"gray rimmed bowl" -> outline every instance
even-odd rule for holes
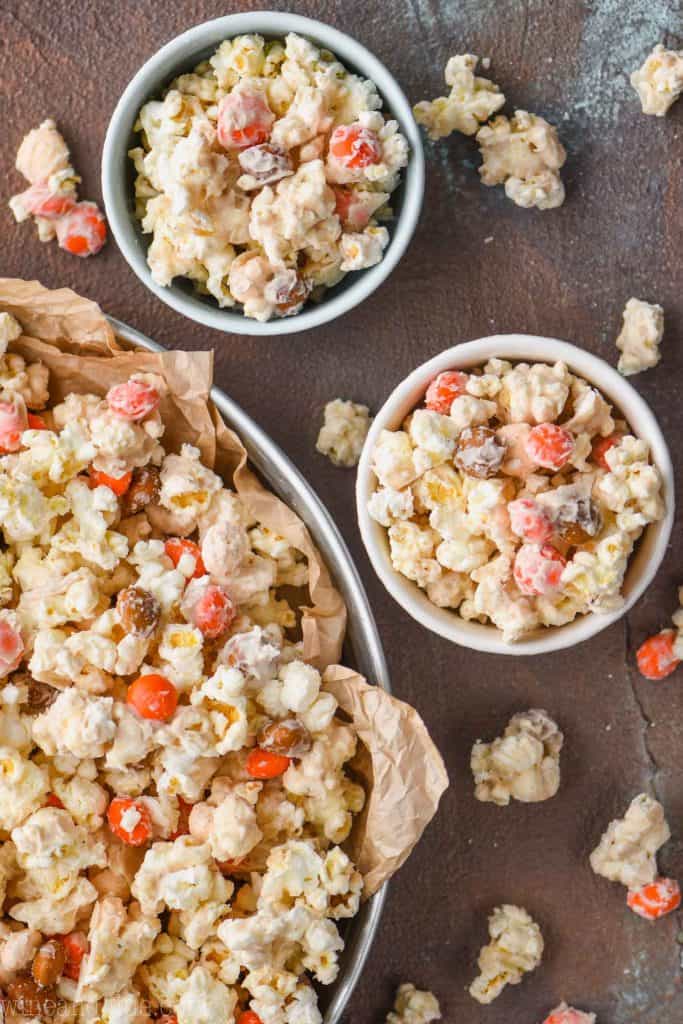
[[[316,20],[289,13],[266,11],[252,11],[222,17],[193,27],[165,45],[143,65],[126,88],[111,117],[104,144],[102,163],[102,188],[107,217],[115,240],[129,265],[145,285],[166,304],[196,322],[226,332],[264,336],[286,334],[307,330],[332,320],[358,305],[382,284],[403,256],[419,220],[424,190],[424,156],[419,132],[408,100],[389,70],[365,47],[341,31]],[[384,111],[396,119],[410,146],[410,157],[399,186],[391,196],[395,218],[387,224],[391,238],[382,260],[372,268],[348,274],[340,283],[326,292],[319,304],[308,303],[299,314],[262,323],[244,316],[241,312],[220,308],[213,298],[197,294],[191,281],[177,277],[167,288],[154,283],[145,257],[151,236],[143,234],[134,215],[134,170],[127,151],[139,141],[133,129],[141,107],[149,100],[157,98],[175,77],[192,69],[212,54],[223,40],[245,33],[257,33],[267,38],[283,37],[293,31],[335,54],[347,68],[373,81],[384,101]]]
[[[348,614],[348,624],[344,650],[345,662],[387,691],[391,690],[388,669],[375,621],[360,578],[347,547],[329,513],[304,478],[285,454],[222,389],[213,386],[211,397],[227,425],[239,435],[247,451],[251,464],[269,487],[299,515],[308,528],[345,601]],[[362,906],[358,915],[349,921],[344,932],[345,948],[340,961],[340,972],[335,985],[321,988],[321,1002],[324,1007],[324,1024],[338,1024],[360,976],[378,929],[387,891],[387,884]],[[109,316],[116,334],[125,347],[137,347],[159,352],[164,348],[140,332]]]

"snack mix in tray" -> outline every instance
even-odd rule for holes
[[[136,168],[136,212],[144,232],[153,234],[147,257],[154,282],[167,287],[177,275],[192,279],[200,292],[212,296],[222,308],[239,304],[245,315],[262,321],[298,313],[309,299],[318,299],[348,273],[378,264],[389,241],[389,230],[377,222],[392,217],[388,202],[408,158],[408,146],[395,120],[387,120],[381,111],[382,101],[373,83],[347,71],[333,55],[292,32],[283,40],[264,41],[260,35],[245,35],[224,41],[210,59],[173,82],[162,99],[145,103],[139,114],[140,145],[129,152]]]
[[[154,1016],[181,1024],[320,1024],[315,982],[334,982],[344,941],[339,927],[406,857],[420,832],[404,833],[386,863],[371,853],[373,838],[384,846],[387,805],[416,800],[423,826],[434,811],[433,796],[446,784],[442,764],[415,712],[331,661],[340,653],[345,609],[300,520],[259,484],[245,465],[245,451],[207,403],[211,361],[207,353],[123,353],[97,309],[67,292],[49,293],[32,284],[0,282],[2,348],[0,412],[0,513],[2,520],[0,642],[0,976],[9,1007],[43,1021],[56,1005],[62,1022],[148,1022]],[[419,744],[419,772],[432,762],[431,795],[399,767],[378,808],[366,775],[349,771],[361,739],[374,764],[381,755],[362,704],[371,690],[373,715],[391,715],[402,748]],[[66,337],[60,350],[50,342],[70,318],[83,337]],[[352,833],[354,820],[365,805],[364,834]],[[183,431],[198,441],[177,446]]]
[[[602,393],[561,364],[516,364],[494,359],[474,372],[447,371],[438,375],[428,386],[423,407],[414,410],[399,430],[381,432],[373,453],[373,469],[379,485],[369,501],[369,514],[387,530],[393,568],[421,587],[436,606],[456,610],[463,618],[496,625],[510,643],[541,626],[561,626],[588,612],[610,612],[622,604],[621,589],[630,556],[645,527],[663,516],[662,481],[645,441],[635,438]]]

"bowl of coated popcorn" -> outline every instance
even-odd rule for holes
[[[109,224],[120,248],[135,273],[164,302],[193,320],[226,332],[265,335],[299,332],[329,321],[360,303],[384,281],[405,252],[419,217],[424,187],[424,161],[419,133],[406,98],[391,74],[369,51],[344,33],[309,18],[273,12],[250,12],[221,18],[195,27],[168,43],[141,68],[123,93],[110,122],[103,152],[103,191]]]
[[[525,335],[488,337],[453,347],[419,367],[393,391],[375,418],[359,463],[356,498],[361,534],[375,571],[397,602],[423,626],[461,645],[491,653],[536,654],[569,647],[594,635],[624,615],[650,584],[665,554],[674,518],[673,470],[665,439],[649,407],[625,379],[600,359],[564,341]]]

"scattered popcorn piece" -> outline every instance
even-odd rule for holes
[[[477,137],[483,160],[479,173],[484,184],[488,186],[504,184],[506,195],[518,205],[525,207],[534,206],[542,210],[559,207],[564,201],[565,193],[559,172],[566,159],[566,153],[558,138],[557,129],[541,117],[518,109],[510,120],[504,115],[497,115],[491,123],[480,128]]]
[[[371,421],[368,407],[338,398],[325,404],[324,419],[316,444],[317,451],[327,456],[334,465],[346,468],[351,468],[357,465]]]
[[[480,974],[468,989],[473,998],[483,1004],[490,1004],[508,984],[516,985],[522,981],[524,974],[535,969],[541,962],[544,944],[540,929],[525,909],[512,905],[503,905],[493,911],[488,923],[491,942],[481,950],[478,961]]]
[[[671,835],[661,804],[646,794],[640,794],[633,799],[623,818],[612,821],[590,857],[591,866],[594,872],[612,881],[617,881],[631,890],[653,883],[657,877],[656,853]]]
[[[642,66],[631,74],[630,80],[640,99],[643,113],[660,117],[664,116],[683,91],[683,51],[668,50],[661,44],[657,44],[648,56]]]
[[[664,330],[663,308],[631,297],[624,308],[622,329],[615,343],[621,353],[618,364],[619,371],[626,376],[635,374],[657,365],[661,357],[659,349]]]
[[[428,1024],[442,1019],[439,1003],[434,995],[428,991],[418,990],[412,983],[404,983],[397,989],[394,1010],[387,1015],[386,1024]]]
[[[503,737],[495,739],[492,743],[476,742],[472,748],[471,767],[475,782],[475,795],[478,800],[494,802],[500,806],[508,805],[511,798],[526,802],[542,801],[553,797],[558,792],[560,781],[560,753],[563,743],[563,736],[556,724],[544,710],[533,709],[513,716],[505,730]]]
[[[29,181],[30,186],[26,191],[12,197],[9,202],[10,209],[18,223],[33,217],[41,241],[46,242],[57,237],[61,248],[80,256],[93,255],[102,248],[106,240],[106,224],[103,216],[94,203],[78,203],[77,187],[81,180],[70,164],[70,153],[53,119],[48,119],[26,136],[21,143],[16,160],[17,170]]]
[[[432,101],[422,101],[414,106],[413,111],[416,121],[426,129],[431,139],[438,140],[458,130],[466,135],[474,135],[482,125],[505,104],[505,97],[495,83],[475,74],[479,58],[471,53],[451,57],[445,68],[445,81],[451,88],[450,96],[438,98]]]

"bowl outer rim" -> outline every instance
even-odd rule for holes
[[[250,459],[278,496],[284,479],[299,490],[309,513],[309,519],[305,522],[331,570],[346,602],[349,619],[347,634],[354,649],[354,655],[364,663],[358,669],[388,692],[392,692],[388,667],[376,623],[359,574],[348,548],[330,514],[303,476],[280,447],[219,387],[214,385],[211,390],[211,398],[229,426],[239,434]],[[376,937],[388,892],[388,882],[362,905],[354,920],[356,933],[347,949],[348,962],[344,962],[324,1019],[324,1024],[338,1024],[359,979]],[[165,351],[164,347],[136,329],[115,318],[107,316],[117,334],[130,344],[152,351]]]
[[[541,654],[569,648],[594,636],[625,615],[649,587],[665,555],[673,527],[675,512],[674,474],[669,450],[654,413],[628,380],[601,358],[571,343],[541,336],[512,333],[488,336],[452,346],[421,364],[393,389],[374,418],[360,458],[356,484],[356,509],[361,536],[374,570],[387,590],[408,614],[429,630],[462,646],[487,653],[521,656]],[[372,450],[382,429],[395,429],[417,402],[431,378],[446,369],[479,365],[496,356],[521,361],[533,359],[545,362],[564,361],[574,371],[614,400],[637,433],[650,444],[654,461],[662,474],[666,512],[662,520],[649,526],[648,531],[655,534],[655,543],[644,568],[621,608],[606,614],[591,613],[563,627],[547,627],[547,634],[506,645],[497,627],[477,624],[477,629],[470,631],[471,624],[458,619],[457,614],[438,615],[443,609],[430,610],[427,595],[393,569],[387,553],[386,530],[369,517],[367,502],[376,485],[371,466]]]
[[[425,162],[421,136],[408,100],[397,80],[380,60],[360,42],[338,29],[318,20],[284,12],[256,11],[226,15],[191,27],[165,44],[142,65],[126,86],[112,113],[105,137],[102,158],[102,188],[105,210],[113,235],[128,265],[147,288],[167,305],[193,321],[224,332],[257,336],[277,336],[302,332],[331,321],[354,308],[367,298],[388,278],[404,254],[417,227],[424,197],[425,179]],[[117,187],[118,176],[115,172],[119,150],[128,136],[141,106],[151,97],[159,78],[172,76],[174,66],[185,61],[176,55],[180,49],[201,50],[226,38],[249,30],[277,34],[293,31],[308,36],[359,68],[365,76],[372,79],[410,144],[410,158],[404,173],[404,197],[402,210],[394,225],[391,241],[380,263],[361,272],[343,293],[291,317],[260,322],[226,309],[215,309],[171,286],[163,287],[153,281],[145,259],[137,243],[137,236],[127,209],[127,198]]]

